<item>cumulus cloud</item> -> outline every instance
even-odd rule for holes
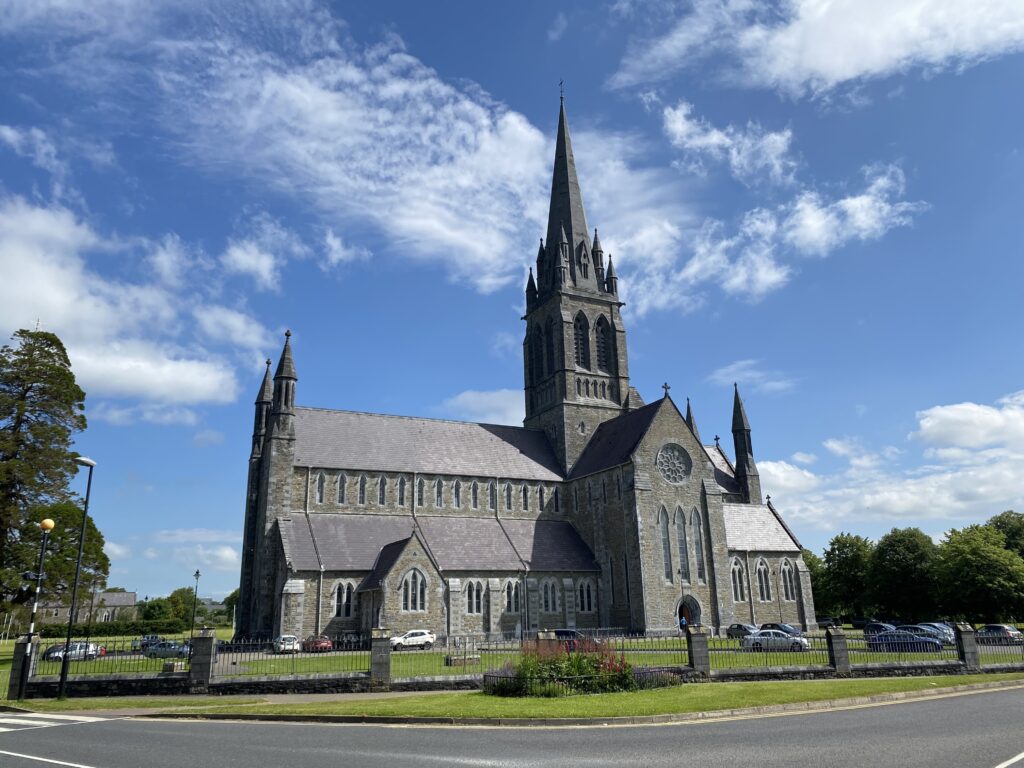
[[[325,235],[324,244],[324,266],[333,267],[350,262],[366,260],[372,255],[369,249],[361,246],[356,246],[345,243],[340,236],[336,235],[333,230],[328,229]]]
[[[262,324],[244,312],[217,305],[201,305],[193,308],[193,314],[197,322],[199,330],[209,339],[219,342],[225,342],[238,347],[256,352],[270,348],[274,343],[270,333]]]
[[[885,0],[838,0],[824,4],[816,0],[790,0],[769,5],[748,0],[693,0],[682,14],[666,22],[659,13],[659,28],[632,40],[617,72],[609,80],[610,87],[622,88],[669,78],[683,68],[714,57],[723,61],[722,78],[748,85],[774,88],[792,95],[821,94],[842,85],[914,70],[964,69],[979,62],[1024,49],[1024,17],[1016,0],[923,0],[895,3]]]
[[[522,390],[500,389],[491,391],[467,390],[445,400],[441,405],[440,410],[447,415],[458,419],[477,422],[521,426],[525,414]]]
[[[106,555],[112,560],[128,559],[131,555],[131,549],[126,545],[122,545],[109,540],[105,540],[103,549]]]
[[[246,227],[247,232],[244,236],[230,240],[220,260],[224,268],[229,272],[251,277],[259,288],[266,290],[275,290],[279,288],[280,271],[289,258],[306,256],[310,251],[296,234],[266,214],[259,214]]]
[[[704,159],[727,162],[733,175],[747,184],[766,179],[776,184],[791,182],[796,163],[790,155],[792,132],[788,129],[780,131],[766,131],[757,123],[751,122],[743,129],[731,125],[724,128],[716,128],[703,118],[694,116],[694,105],[681,100],[675,107],[665,107],[662,114],[664,132],[673,146],[684,151],[691,169],[695,167],[699,170]]]
[[[793,453],[791,457],[792,461],[798,464],[809,465],[817,461],[817,456],[813,453],[797,451]]]
[[[240,532],[231,530],[199,528],[189,528],[185,529],[167,529],[159,530],[155,535],[155,541],[162,543],[199,543],[203,544],[224,543],[237,543],[240,538]]]
[[[195,544],[194,546],[173,548],[173,559],[188,567],[199,566],[217,571],[237,571],[240,566],[240,554],[238,550],[228,545],[207,546],[202,544]]]
[[[720,386],[731,386],[735,383],[741,386],[748,386],[758,391],[769,393],[786,391],[794,387],[795,381],[791,378],[778,371],[767,370],[760,366],[760,361],[753,359],[743,359],[714,370],[708,377],[709,381]]]

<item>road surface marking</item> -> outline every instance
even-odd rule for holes
[[[32,726],[47,726],[58,725],[54,722],[49,722],[42,720],[37,720],[34,715],[30,717],[19,718],[15,717],[0,717],[0,723],[17,725]]]
[[[99,722],[108,719],[102,717],[55,714],[33,712],[30,716],[34,719],[59,720],[63,720],[77,722]]]
[[[94,768],[96,767],[86,765],[24,754],[0,750],[0,755],[7,755],[28,760],[32,760],[56,765],[65,766],[68,768]]]
[[[994,767],[997,768],[1007,768],[1012,765],[1021,761],[1024,760],[1024,751],[1014,757]]]

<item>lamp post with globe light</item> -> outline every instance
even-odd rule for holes
[[[194,637],[195,619],[197,610],[198,594],[198,585],[201,574],[198,568],[193,575],[195,580],[194,596],[191,626],[190,631],[190,638]]]
[[[95,461],[83,456],[77,456],[74,461],[81,466],[88,467],[87,487],[84,505],[75,573],[73,583],[67,629],[65,649],[62,655],[60,675],[58,689],[58,698],[63,700],[66,696],[66,686],[70,663],[70,652],[73,623],[76,617],[78,592],[81,567],[83,557],[93,472],[96,465]]]
[[[53,519],[47,518],[40,522],[40,528],[42,532],[39,558],[36,572],[25,572],[22,577],[30,580],[34,578],[36,583],[27,638],[27,648],[21,671],[21,683],[19,689],[19,698],[23,697],[31,666],[32,660],[34,629],[42,583],[45,576],[44,569],[44,562],[50,534],[55,525]]]

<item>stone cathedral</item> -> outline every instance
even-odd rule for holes
[[[525,419],[522,427],[451,421],[296,406],[297,373],[289,333],[272,379],[269,364],[257,398],[247,489],[237,633],[241,635],[323,633],[334,636],[383,628],[395,633],[422,627],[441,635],[519,635],[546,628],[618,628],[635,633],[675,629],[682,617],[720,632],[732,622],[784,621],[812,629],[815,622],[810,580],[797,540],[761,489],[748,418],[737,389],[732,412],[733,456],[718,444],[704,445],[688,400],[683,414],[669,394],[646,404],[629,379],[627,342],[613,261],[587,226],[564,104],[560,110],[547,230],[527,282],[524,351]]]

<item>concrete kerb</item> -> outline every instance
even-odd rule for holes
[[[238,713],[146,713],[135,717],[149,719],[177,719],[255,722],[337,724],[514,727],[560,727],[680,724],[696,722],[805,713],[900,702],[941,698],[945,696],[1008,689],[1024,688],[1022,681],[995,681],[921,691],[898,692],[840,699],[688,713],[670,713],[661,715],[587,718],[476,718],[343,715],[250,714]]]

